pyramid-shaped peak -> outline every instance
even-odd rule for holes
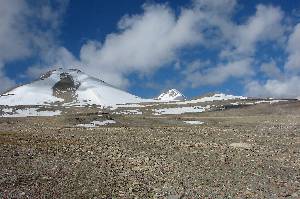
[[[174,89],[171,89],[167,91],[160,94],[157,98],[158,100],[165,101],[169,101],[184,100],[185,98],[185,97],[181,92],[176,89],[172,88]]]
[[[15,88],[5,93],[0,96],[0,105],[9,105],[13,106],[18,105],[42,105],[46,104],[77,105],[89,105],[93,104],[105,106],[109,106],[118,104],[133,103],[138,103],[142,101],[142,99],[136,96],[115,87],[101,80],[86,74],[77,69],[66,69],[61,68],[49,71],[44,74],[37,80],[30,83]]]

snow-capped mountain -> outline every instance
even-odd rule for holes
[[[157,97],[158,100],[165,101],[172,101],[181,100],[185,100],[185,96],[177,90],[175,89],[171,89],[169,90],[165,92],[164,92]]]
[[[5,93],[0,96],[0,105],[8,105],[12,106],[19,105],[32,105],[59,104],[80,105],[93,104],[105,106],[109,106],[117,104],[132,103],[138,103],[145,100],[119,89],[96,78],[90,76],[76,69],[59,69],[50,71],[43,75],[37,80],[33,82],[16,88],[10,91]]]

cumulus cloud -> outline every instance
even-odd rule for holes
[[[195,67],[194,63],[188,67],[186,71],[183,72],[185,76],[185,81],[190,83],[188,85],[195,88],[196,87],[207,85],[218,85],[230,78],[242,78],[251,76],[254,74],[252,69],[251,66],[251,59],[244,59],[246,60],[233,61],[225,64],[221,64],[215,67],[211,67],[207,68],[200,67],[200,70],[196,69],[195,71]]]
[[[102,45],[96,41],[90,41],[82,47],[80,54],[80,58],[83,64],[87,66],[86,71],[94,74],[98,74],[103,79],[119,86],[123,85],[127,75],[133,72],[146,73],[150,73],[167,63],[174,61],[177,57],[178,50],[195,45],[201,41],[201,34],[197,28],[198,19],[197,14],[194,10],[183,9],[178,18],[168,6],[164,5],[144,5],[144,12],[140,15],[126,16],[121,19],[118,25],[119,33],[115,33],[108,35]],[[116,73],[120,76],[116,78],[111,78],[112,75],[116,76]]]
[[[49,48],[48,51],[43,52],[43,63],[41,64],[37,64],[32,66],[27,69],[27,75],[32,78],[34,78],[38,77],[42,74],[47,70],[51,70],[56,69],[61,67],[66,68],[80,68],[82,63],[77,60],[72,53],[65,48],[60,46],[56,46],[58,47]]]
[[[290,36],[288,42],[287,51],[289,54],[287,62],[285,65],[285,67],[288,71],[289,70],[296,72],[300,72],[300,23],[295,26],[294,30]]]
[[[132,73],[138,73],[142,75],[150,74],[166,64],[177,60],[179,51],[185,48],[192,47],[202,42],[202,35],[199,26],[201,15],[198,11],[193,8],[183,8],[177,17],[174,12],[169,6],[162,4],[145,4],[143,7],[143,13],[136,15],[126,15],[118,22],[118,32],[107,35],[103,43],[96,41],[89,41],[81,47],[79,60],[74,59],[69,53],[55,50],[53,54],[58,59],[44,59],[46,65],[57,65],[62,64],[64,68],[74,63],[79,66],[86,72],[115,85],[124,88],[130,84],[126,76]],[[65,59],[62,54],[68,55],[70,63],[59,60],[59,58]],[[43,67],[38,67],[37,70],[35,66],[29,70],[30,72],[43,70]]]
[[[3,71],[4,65],[6,62],[26,57],[30,54],[30,46],[27,40],[24,40],[24,36],[26,37],[22,31],[23,27],[23,16],[27,14],[26,9],[26,5],[23,1],[19,0],[15,0],[9,1],[1,0],[0,5],[0,48],[0,76],[1,80],[0,91],[5,89],[9,86],[12,86],[14,83],[14,81],[6,77]]]
[[[222,49],[220,54],[221,58],[233,58],[235,59],[243,57],[248,57],[253,55],[257,50],[257,44],[262,43],[273,41],[276,45],[282,45],[285,39],[284,35],[286,28],[283,23],[284,14],[280,8],[272,6],[257,5],[256,9],[256,13],[248,18],[244,23],[239,24],[235,23],[231,20],[225,20],[221,21],[219,26],[227,45]]]
[[[248,96],[270,97],[285,98],[299,98],[300,96],[300,77],[298,76],[291,76],[293,77],[286,78],[282,80],[272,79],[268,80],[263,84],[262,84],[257,81],[253,81],[249,83],[246,85],[247,93]]]
[[[21,0],[13,0],[9,1],[1,0],[0,5],[0,46],[0,62],[3,64],[8,61],[10,61],[28,56],[30,53],[30,43],[24,38],[28,38],[28,34],[22,30],[26,29],[24,19],[28,14],[27,8],[25,2]]]
[[[237,27],[237,37],[233,38],[236,49],[239,53],[253,53],[256,49],[255,45],[259,42],[282,40],[284,32],[284,28],[282,24],[283,16],[281,9],[271,6],[258,5],[256,9],[255,15],[249,18],[246,23]]]
[[[232,77],[236,77],[240,78],[249,76],[252,72],[251,65],[249,57],[238,57],[238,53],[254,52],[256,43],[260,41],[278,39],[283,33],[281,22],[283,14],[280,9],[270,6],[265,6],[259,5],[254,16],[250,17],[244,24],[237,24],[232,21],[231,17],[235,10],[236,4],[236,0],[226,0],[226,3],[219,1],[198,0],[194,2],[192,6],[187,8],[183,8],[177,17],[168,5],[158,4],[147,4],[143,6],[144,12],[138,15],[126,15],[118,22],[118,32],[110,34],[106,37],[103,43],[96,41],[89,41],[81,48],[79,60],[74,61],[73,57],[71,63],[75,63],[82,66],[83,70],[117,86],[124,87],[130,85],[126,75],[133,73],[150,74],[169,63],[176,62],[182,49],[186,49],[190,47],[202,45],[206,47],[223,47],[224,43],[230,44],[230,49],[227,48],[220,54],[225,55],[221,61],[228,64],[220,64],[216,67],[212,66],[206,71],[197,71],[197,75],[193,74],[189,81],[192,79],[192,86],[201,85],[220,84]],[[57,59],[52,59],[52,63],[47,63],[54,65],[60,64]],[[228,55],[235,55],[234,59]],[[62,57],[58,53],[56,57]],[[241,67],[236,65],[241,63]]]
[[[272,61],[269,63],[265,63],[261,65],[261,70],[270,77],[266,82],[260,82],[256,80],[252,81],[246,85],[246,91],[248,95],[253,96],[268,97],[293,98],[300,98],[300,76],[298,75],[300,71],[300,49],[299,45],[300,39],[300,23],[294,27],[294,29],[288,39],[286,51],[287,51],[288,55],[286,62],[284,66],[284,71],[281,71],[274,61]]]
[[[267,77],[272,78],[281,79],[283,75],[281,71],[277,65],[274,60],[272,60],[269,62],[262,63],[260,68],[261,70]]]
[[[272,6],[257,5],[255,14],[247,19],[243,22],[238,24],[232,20],[232,16],[237,6],[236,1],[230,0],[225,4],[221,1],[214,1],[200,0],[195,2],[197,2],[201,12],[204,13],[204,18],[206,28],[215,30],[215,29],[219,30],[217,35],[209,33],[211,38],[209,38],[208,42],[213,44],[213,48],[220,48],[220,56],[217,64],[212,63],[206,67],[200,67],[199,69],[191,71],[191,65],[189,65],[184,69],[183,73],[185,77],[185,85],[195,87],[206,85],[219,85],[225,82],[229,79],[235,78],[244,79],[249,77],[255,74],[254,67],[255,63],[253,57],[257,49],[257,45],[261,42],[267,42],[272,41],[276,43],[280,43],[284,42],[285,27],[283,24],[284,15],[280,8]],[[275,75],[279,76],[280,71],[275,71],[276,67],[271,68],[271,65],[264,65],[262,68],[263,72],[268,72],[268,75]],[[214,39],[214,43],[210,41]],[[273,70],[273,74],[271,74],[271,70]]]
[[[199,9],[205,12],[210,13],[218,13],[218,15],[226,16],[231,15],[235,8],[237,3],[236,0],[225,0],[221,1],[215,0],[194,0],[194,5]]]
[[[34,6],[29,3],[29,1],[23,0],[0,0],[0,73],[1,81],[0,92],[12,86],[16,83],[4,74],[4,69],[9,62],[25,59],[36,55],[40,56],[39,54],[47,51],[55,42],[55,38],[60,22],[60,16],[65,9],[68,2],[67,0],[59,1],[48,1],[44,0],[37,2]],[[57,7],[55,9],[53,3]]]
[[[0,64],[0,78],[1,82],[0,87],[0,94],[3,91],[7,90],[9,88],[13,87],[15,85],[15,81],[7,77],[6,76],[4,72],[3,71],[3,66],[4,66],[1,62]]]

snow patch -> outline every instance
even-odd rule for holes
[[[274,104],[275,103],[284,102],[289,100],[263,100],[255,102],[255,104],[266,103]]]
[[[92,121],[91,123],[87,124],[79,124],[75,126],[79,127],[92,128],[94,128],[98,126],[102,126],[110,124],[112,124],[117,123],[113,120],[106,120],[104,121]]]
[[[114,112],[115,114],[126,115],[140,115],[143,113],[141,111],[137,110],[122,110],[124,111]]]
[[[146,107],[144,105],[140,104],[118,104],[114,105],[107,107],[111,110],[115,110],[119,108],[135,108]]]
[[[205,122],[199,121],[184,121],[184,123],[195,125],[202,124]]]
[[[228,95],[221,93],[217,94],[212,95],[214,96],[207,97],[203,97],[199,99],[189,100],[181,102],[176,102],[176,104],[188,104],[205,102],[220,101],[226,100],[239,99],[247,99],[247,97],[241,96]]]
[[[205,111],[205,108],[200,106],[195,106],[193,107],[182,107],[168,108],[158,109],[154,109],[154,115],[158,115],[171,114],[177,114],[190,113],[194,113],[201,112]]]
[[[17,109],[14,113],[12,108],[6,108],[8,109],[3,109],[4,114],[0,116],[1,117],[26,117],[43,116],[56,116],[61,114],[61,112],[60,110],[52,111],[38,111],[38,108],[34,108],[18,109]]]

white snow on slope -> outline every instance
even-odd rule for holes
[[[192,113],[201,112],[205,111],[205,108],[200,106],[196,106],[192,107],[180,107],[168,108],[158,109],[154,109],[154,115],[158,115],[171,114],[175,114]]]
[[[190,124],[193,125],[202,124],[205,122],[199,121],[184,121],[184,123]]]
[[[80,82],[81,84],[76,92],[78,96],[77,98],[80,104],[95,104],[99,105],[108,106],[117,104],[134,103],[138,103],[144,100],[138,97],[124,91],[116,88],[102,81],[82,73],[82,74],[78,75],[74,75],[74,80]]]
[[[282,102],[289,101],[287,100],[259,100],[261,101],[256,101],[255,104],[268,103],[272,104]]]
[[[145,107],[145,105],[139,104],[117,104],[113,105],[107,107],[111,110],[115,110],[119,108],[138,108]],[[143,99],[141,100],[145,100],[147,99]]]
[[[220,94],[214,94],[213,96],[198,98],[200,99],[188,100],[181,102],[176,102],[176,104],[187,104],[198,103],[205,102],[220,101],[224,100],[241,99],[247,99],[247,97],[241,96],[227,95],[223,93],[218,93]]]
[[[73,102],[67,104],[70,105],[81,105],[94,104],[104,106],[109,106],[117,104],[134,103],[147,102],[150,100],[145,100],[129,93],[114,87],[100,80],[85,74],[78,70],[69,69],[71,70],[57,69],[59,70],[50,71],[48,76],[33,82],[16,88],[0,96],[0,105],[7,105],[11,106],[22,105],[40,105],[53,103],[58,102],[63,102],[63,99],[53,96],[53,88],[55,84],[61,80],[60,76],[62,73],[66,73],[72,77],[76,85],[79,85],[78,89],[75,92],[75,96],[73,96],[77,99]]]
[[[107,124],[112,124],[117,123],[113,120],[106,120],[104,121],[92,121],[91,123],[87,124],[79,124],[76,126],[81,127],[90,128],[94,128],[98,126],[109,125]]]
[[[184,100],[185,98],[185,96],[177,90],[175,89],[171,89],[169,90],[165,92],[164,92],[157,97],[158,100],[165,101],[169,101]]]
[[[38,111],[38,108],[28,108],[24,109],[19,109],[14,112],[13,111],[12,109],[5,109],[1,110],[5,113],[2,115],[0,115],[0,117],[21,117],[44,116],[56,116],[61,114],[61,111],[58,110],[54,111]]]
[[[264,103],[274,104],[276,103],[285,102],[289,100],[278,100],[270,99],[268,100],[262,100],[250,102],[238,102],[230,103],[230,104],[235,106],[244,105],[252,105]]]
[[[0,96],[0,105],[7,105],[11,106],[22,105],[40,105],[63,101],[63,100],[52,95],[53,91],[52,88],[57,81],[60,79],[56,76],[52,76],[51,78],[48,78],[44,80],[39,80],[16,88]]]
[[[127,109],[129,110],[125,110],[114,112],[114,114],[123,115],[140,115],[143,113],[141,111],[137,110]]]

